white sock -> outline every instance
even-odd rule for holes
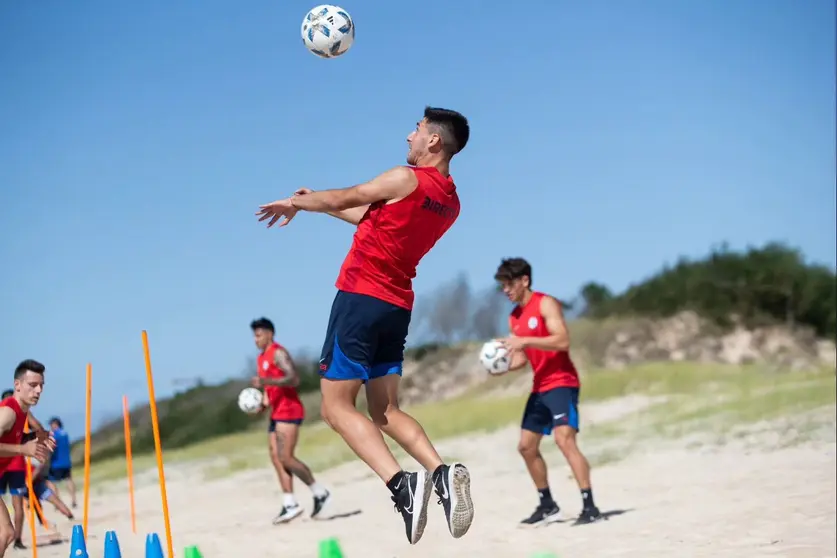
[[[285,494],[284,497],[284,506],[287,507],[295,507],[298,505],[293,494]]]
[[[310,489],[315,496],[320,497],[327,495],[327,490],[321,485],[315,482],[309,486]]]

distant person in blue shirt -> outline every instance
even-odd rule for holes
[[[56,483],[66,480],[69,488],[71,499],[71,504],[73,508],[77,508],[76,499],[76,488],[71,474],[72,466],[70,451],[70,441],[68,433],[63,428],[63,424],[60,418],[54,416],[50,421],[50,426],[55,440],[56,446],[52,456],[48,478],[52,483]]]

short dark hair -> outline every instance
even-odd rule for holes
[[[524,258],[513,258],[503,259],[498,267],[494,277],[498,281],[511,281],[525,276],[529,278],[529,284],[532,285],[532,270],[531,266]]]
[[[53,424],[53,423],[57,424],[59,428],[63,428],[63,424],[60,418],[58,417],[52,417],[49,422],[49,424]]]
[[[45,371],[45,366],[41,363],[32,359],[27,359],[18,364],[15,370],[14,377],[15,380],[20,379],[28,371],[43,375]]]
[[[8,389],[10,390],[5,390],[0,397],[0,399],[5,399],[14,395],[14,390]]]
[[[271,320],[264,317],[262,317],[252,321],[250,325],[251,329],[254,331],[257,329],[265,329],[275,334],[275,329],[274,325]]]
[[[433,127],[437,133],[441,136],[444,151],[451,157],[460,152],[467,144],[469,139],[470,131],[468,120],[460,113],[452,110],[427,106],[424,112],[424,118],[429,126]]]

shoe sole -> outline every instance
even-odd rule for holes
[[[425,529],[427,521],[427,509],[432,490],[432,476],[424,470],[417,472],[416,492],[414,495],[414,503],[419,504],[421,506],[415,519],[412,525],[412,531],[410,541],[411,544],[416,544],[421,538]]]
[[[448,484],[451,488],[451,511],[449,521],[449,528],[451,535],[455,538],[459,538],[467,533],[472,523],[474,515],[474,508],[471,496],[470,487],[470,476],[469,472],[465,466],[456,462],[448,469]]]
[[[287,523],[300,516],[304,511],[300,505],[297,510],[279,518],[273,519],[273,524],[276,525]]]

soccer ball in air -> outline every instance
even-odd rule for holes
[[[511,362],[508,350],[501,345],[498,341],[492,340],[485,343],[480,350],[479,361],[489,374],[503,374],[509,370]]]
[[[254,414],[260,409],[262,400],[262,394],[258,389],[251,387],[247,387],[241,391],[238,397],[238,404],[240,409],[247,414]]]
[[[304,44],[309,51],[322,58],[334,58],[346,53],[352,45],[355,37],[355,27],[352,19],[348,12],[339,6],[329,5],[320,5],[313,8],[306,14],[301,26],[301,33]]]

